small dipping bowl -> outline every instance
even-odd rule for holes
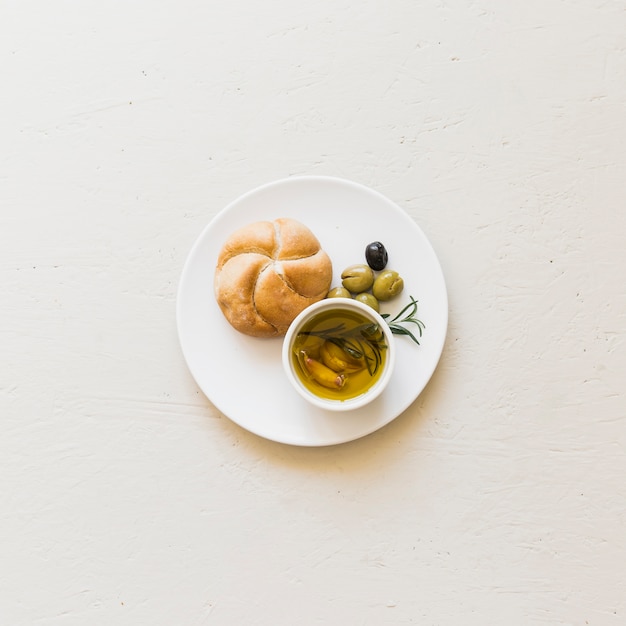
[[[307,401],[319,408],[334,411],[346,411],[360,408],[371,402],[381,394],[387,385],[393,373],[395,357],[394,338],[385,320],[375,311],[370,307],[358,301],[347,298],[328,298],[311,305],[301,312],[290,325],[283,341],[282,354],[283,367],[288,380],[295,390]],[[301,379],[301,367],[294,357],[294,343],[303,329],[318,316],[323,319],[334,312],[340,315],[343,311],[361,316],[378,325],[383,334],[386,347],[380,375],[376,379],[364,392],[351,398],[343,399],[328,398],[318,395],[306,386]]]

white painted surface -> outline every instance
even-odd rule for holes
[[[614,625],[626,623],[626,271],[624,193],[626,170],[626,1],[424,2],[278,1],[34,2],[0,1],[0,269],[3,291],[0,301],[0,623],[12,626],[89,626],[239,624]],[[428,235],[442,263],[450,296],[449,336],[439,368],[427,389],[399,419],[370,437],[332,448],[294,448],[256,438],[219,415],[195,387],[182,359],[175,332],[175,295],[184,259],[202,228],[226,203],[259,184],[294,174],[338,175],[374,187],[404,208]]]

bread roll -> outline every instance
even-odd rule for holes
[[[280,218],[273,221],[263,221],[250,224],[234,232],[227,240],[219,253],[214,282],[215,297],[226,319],[237,330],[248,335],[258,337],[270,337],[284,335],[291,322],[306,307],[322,299],[327,295],[332,279],[332,266],[329,256],[323,251],[317,238],[305,225],[293,219]]]

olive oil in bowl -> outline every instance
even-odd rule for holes
[[[340,298],[334,298],[319,302],[309,307],[296,318],[288,330],[283,348],[283,363],[289,380],[301,395],[317,406],[332,410],[347,410],[360,407],[377,397],[386,385],[391,374],[394,356],[392,335],[386,323],[375,311],[358,301]]]

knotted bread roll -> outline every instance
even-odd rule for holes
[[[215,296],[224,316],[235,329],[245,334],[257,337],[268,337],[284,335],[291,322],[304,308],[326,297],[332,280],[332,266],[329,256],[323,251],[317,238],[305,225],[293,219],[281,218],[272,221],[263,221],[250,224],[234,232],[227,240],[219,253],[214,282]]]

